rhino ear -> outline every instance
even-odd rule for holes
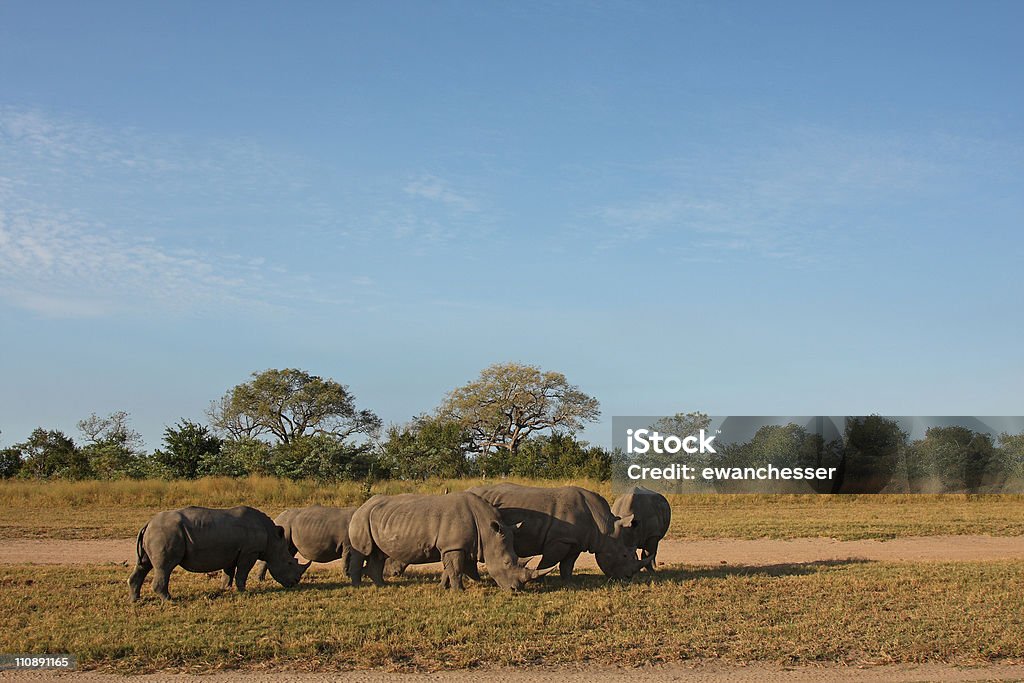
[[[501,523],[495,520],[491,520],[490,525],[491,529],[496,533],[500,535],[504,535],[504,531],[502,527]]]
[[[275,527],[278,537],[283,539],[285,535],[285,530],[282,526],[278,525],[275,525]]]
[[[629,528],[633,526],[634,520],[635,518],[633,514],[628,514],[618,519],[616,525],[622,528]]]

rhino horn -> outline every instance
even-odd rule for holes
[[[311,565],[313,561],[307,561],[304,565],[299,562],[299,577],[301,578]]]
[[[546,575],[555,569],[557,565],[552,565],[552,566],[542,570],[537,569],[533,569],[527,568],[527,581],[530,581],[538,579]]]

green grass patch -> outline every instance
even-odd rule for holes
[[[493,665],[557,665],[583,663],[630,666],[712,657],[731,662],[844,663],[942,662],[965,665],[1024,658],[1024,562],[896,564],[838,562],[756,568],[674,568],[660,572],[654,580],[620,584],[589,573],[567,587],[557,577],[518,594],[503,593],[490,582],[471,585],[464,595],[441,591],[432,575],[406,577],[383,589],[349,587],[340,571],[314,571],[298,589],[285,590],[270,582],[254,583],[249,594],[219,591],[216,580],[177,569],[170,580],[175,602],[161,603],[146,585],[141,603],[127,603],[126,568],[109,567],[0,566],[0,610],[6,622],[0,636],[0,652],[67,652],[79,655],[83,667],[132,671],[287,665],[295,669],[438,669]]]

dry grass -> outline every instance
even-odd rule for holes
[[[349,482],[330,485],[256,477],[244,479],[211,478],[195,481],[36,482],[0,481],[0,538],[112,538],[132,536],[156,511],[195,504],[221,508],[246,503],[274,515],[286,507],[319,503],[329,505],[357,505],[371,493],[395,493],[415,491],[437,493],[479,485],[483,480],[432,480],[425,482],[380,482],[369,491],[362,484]],[[924,535],[969,534],[1024,535],[1024,495],[885,495],[863,496],[761,495],[671,495],[674,513],[669,538],[789,538],[827,536],[846,540]],[[609,483],[574,482],[612,497]],[[554,487],[568,482],[518,480],[523,483]]]
[[[78,654],[86,668],[114,668],[131,672],[165,668],[258,667],[270,664],[315,670],[362,668],[431,669],[495,665],[549,665],[587,663],[630,666],[695,658],[718,658],[729,661],[880,663],[929,661],[968,664],[1024,658],[1024,564],[1017,562],[945,564],[880,564],[851,562],[755,568],[676,568],[661,572],[653,582],[611,583],[590,573],[568,588],[557,578],[518,594],[500,592],[492,583],[474,584],[462,595],[440,591],[433,576],[412,576],[382,590],[349,587],[338,571],[315,571],[299,589],[284,590],[268,582],[247,594],[221,593],[212,579],[176,570],[170,586],[178,599],[169,605],[158,601],[146,586],[143,601],[132,607],[126,600],[126,568],[109,566],[84,568],[0,566],[0,613],[6,616],[0,644],[2,652],[68,652]]]

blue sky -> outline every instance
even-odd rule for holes
[[[702,410],[715,414],[1023,415],[1024,101],[1021,3],[303,3],[67,3],[15,1],[0,5],[0,445],[22,440],[35,425],[67,430],[87,414],[127,410],[151,447],[180,416],[200,420],[208,403],[256,369],[297,366],[348,384],[361,404],[395,423],[436,406],[446,392],[494,362],[515,360],[561,371],[602,402],[603,418],[586,436],[607,443],[612,416]]]

